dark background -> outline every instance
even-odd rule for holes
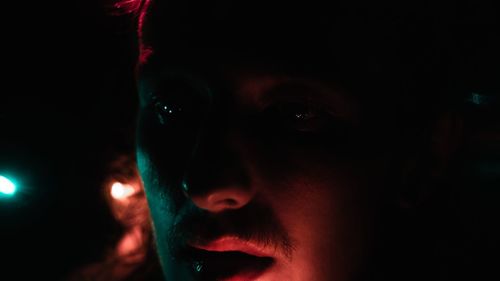
[[[134,114],[136,109],[132,80],[134,50],[130,48],[133,38],[133,27],[129,18],[111,15],[110,1],[88,0],[66,1],[12,1],[2,4],[2,43],[3,47],[0,104],[0,174],[8,174],[19,181],[19,191],[14,198],[0,198],[0,280],[59,280],[77,266],[99,260],[120,234],[120,227],[112,218],[103,195],[103,184],[109,177],[109,166],[118,156],[132,152]]]
[[[130,47],[134,39],[133,28],[128,17],[112,16],[107,8],[111,0],[74,0],[70,1],[24,1],[17,3],[2,3],[2,68],[0,98],[0,174],[10,174],[20,181],[18,194],[12,199],[0,198],[0,280],[60,280],[76,267],[99,259],[105,250],[119,235],[120,229],[108,210],[102,191],[104,181],[109,177],[109,164],[120,155],[131,153],[133,148],[133,128],[136,100],[133,90],[133,58],[135,50]],[[471,268],[464,277],[480,281],[498,265],[494,262],[498,249],[498,221],[500,193],[500,131],[498,119],[498,104],[500,72],[498,12],[491,3],[483,1],[461,5],[455,31],[457,50],[457,79],[463,81],[463,87],[457,95],[463,95],[466,131],[468,135],[462,153],[461,173],[457,177],[463,183],[454,195],[456,200],[450,208],[456,216],[453,222],[458,231],[456,237],[450,237],[457,255],[463,257],[462,266]],[[491,98],[481,106],[466,101],[472,92]]]

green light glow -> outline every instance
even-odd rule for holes
[[[5,177],[0,175],[0,194],[9,195],[13,195],[16,191],[16,187],[14,183],[12,181]]]

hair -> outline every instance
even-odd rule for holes
[[[118,1],[112,5],[114,13],[115,14],[124,15],[122,14],[127,14],[138,15],[146,6],[150,0],[120,0]]]
[[[133,26],[133,29],[137,38],[135,47],[139,58],[139,62],[144,62],[148,58],[151,53],[151,50],[142,44],[142,27],[145,13],[152,0],[110,0],[115,1],[111,9],[111,14],[118,16],[123,16],[130,17],[130,20]]]

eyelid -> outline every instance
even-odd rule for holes
[[[304,78],[294,78],[275,86],[261,97],[261,104],[263,109],[277,102],[295,102],[300,103],[309,102],[313,105],[317,106],[322,110],[338,118],[355,123],[359,123],[359,108],[358,104],[353,96],[347,94],[328,82],[320,81]]]
[[[297,97],[299,96],[289,97],[283,96],[271,103],[267,104],[263,111],[265,111],[273,107],[277,106],[282,108],[287,106],[291,108],[292,107],[300,108],[300,107],[313,113],[319,113],[319,115],[328,115],[332,117],[339,118],[343,118],[336,111],[336,110],[320,100],[313,99],[308,97]]]
[[[161,88],[169,88],[164,86],[169,83],[167,81],[172,81],[188,88],[199,97],[202,97],[212,103],[213,97],[212,93],[206,82],[200,76],[184,70],[176,70],[168,69],[158,73],[152,74],[146,76],[140,77],[138,87],[140,95],[140,102],[144,105],[151,103],[152,99],[155,97],[167,96]]]
[[[310,106],[315,109],[327,112],[332,115],[338,115],[336,108],[335,109],[336,104],[330,104],[325,96],[329,94],[323,89],[320,89],[320,87],[312,85],[306,81],[300,81],[287,82],[276,86],[263,96],[262,101],[263,108],[267,108],[273,104],[279,103],[300,104]]]

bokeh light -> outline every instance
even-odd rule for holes
[[[0,175],[0,194],[7,195],[13,195],[16,191],[16,186],[13,181],[6,177]]]
[[[111,195],[114,199],[118,200],[122,200],[127,198],[135,194],[136,190],[135,189],[132,185],[128,184],[124,184],[119,182],[115,182],[112,184],[111,191]]]

